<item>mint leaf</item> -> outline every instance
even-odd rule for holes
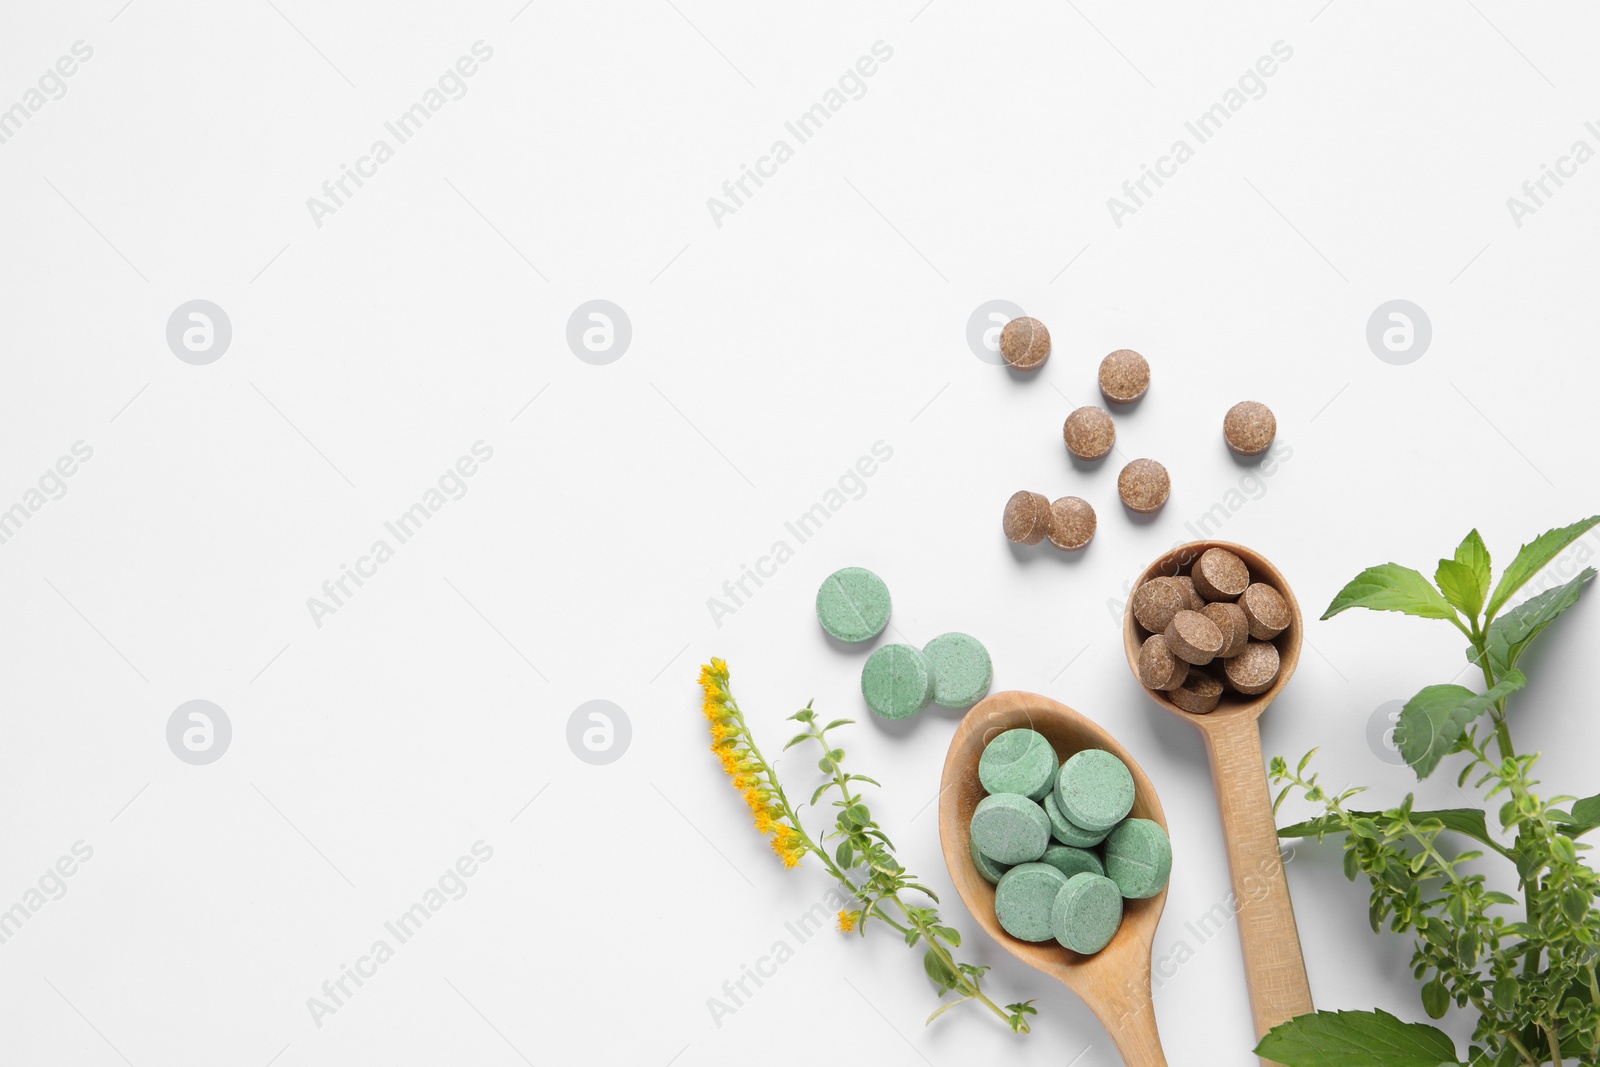
[[[1564,549],[1600,522],[1600,515],[1595,515],[1569,526],[1548,531],[1521,547],[1518,554],[1502,575],[1488,604],[1487,615],[1492,618],[1511,596]]]
[[[1557,820],[1559,832],[1572,838],[1576,838],[1600,826],[1600,794],[1575,801],[1571,808],[1570,819],[1563,821]]]
[[[1535,638],[1569,608],[1576,604],[1586,585],[1597,574],[1593,568],[1585,568],[1578,576],[1563,585],[1542,592],[1497,618],[1490,624],[1486,645],[1491,668],[1498,677],[1514,666]],[[1477,664],[1480,658],[1476,649],[1468,647],[1468,660]]]
[[[1419,617],[1451,620],[1456,617],[1452,607],[1420,572],[1393,563],[1367,568],[1340,591],[1321,618],[1325,620],[1349,608],[1360,607],[1372,610],[1395,611]]]
[[[1476,619],[1482,608],[1491,580],[1491,559],[1487,548],[1477,530],[1473,529],[1456,549],[1453,560],[1441,559],[1434,579],[1447,600],[1470,618]]]
[[[1454,808],[1411,812],[1413,822],[1420,824],[1430,819],[1436,819],[1448,830],[1461,834],[1498,850],[1504,848],[1489,834],[1485,812],[1470,808]],[[1279,838],[1301,838],[1342,831],[1338,819],[1330,814],[1279,829]],[[1384,812],[1351,810],[1347,813],[1352,817],[1382,820]],[[1600,798],[1596,798],[1596,813],[1600,816]]]
[[[1396,746],[1421,779],[1427,777],[1462,736],[1467,725],[1486,711],[1498,700],[1524,686],[1527,679],[1513,668],[1488,692],[1480,694],[1459,685],[1435,685],[1424,688],[1405,705],[1400,716],[1395,735]]]
[[[1381,1011],[1321,1011],[1299,1016],[1270,1030],[1254,1051],[1258,1057],[1291,1067],[1460,1067],[1455,1048],[1449,1036],[1431,1025],[1404,1022],[1386,1012]]]

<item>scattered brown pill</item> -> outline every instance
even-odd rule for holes
[[[1048,531],[1049,538],[1056,547],[1066,550],[1076,550],[1084,548],[1093,538],[1096,531],[1097,522],[1094,510],[1090,504],[1081,498],[1069,496],[1054,501],[1050,506],[1051,518]]]
[[[1178,688],[1184,683],[1189,671],[1189,664],[1174,656],[1164,636],[1158,633],[1147,638],[1141,647],[1138,659],[1138,669],[1141,680],[1147,687],[1160,691],[1170,691]]]
[[[1049,500],[1041,494],[1025,491],[1018,491],[1008,500],[1003,517],[1003,527],[1006,537],[1013,542],[1032,545],[1040,542],[1048,533],[1051,520],[1051,506]]]
[[[1198,592],[1208,601],[1234,601],[1243,593],[1250,583],[1248,567],[1239,556],[1223,548],[1211,548],[1201,555],[1192,569],[1191,576]]]
[[[1001,353],[1007,364],[1016,369],[1027,371],[1035,370],[1045,362],[1051,351],[1050,335],[1044,324],[1035,318],[1024,316],[1009,321],[1002,329],[1000,340]]]
[[[1199,666],[1207,664],[1221,652],[1224,642],[1223,634],[1217,625],[1201,613],[1185,609],[1176,613],[1165,632],[1166,642],[1175,656],[1193,665]]]
[[[1197,668],[1190,668],[1183,685],[1167,694],[1167,698],[1180,709],[1193,714],[1207,714],[1217,707],[1223,692],[1223,683],[1207,671]]]
[[[1262,583],[1252,583],[1244,591],[1239,600],[1239,605],[1247,619],[1250,637],[1263,641],[1269,641],[1279,635],[1288,627],[1292,618],[1288,605],[1280,593],[1272,586]]]
[[[1131,462],[1123,468],[1118,477],[1118,492],[1125,505],[1136,512],[1148,513],[1159,510],[1167,500],[1170,492],[1170,478],[1164,466],[1155,460],[1142,458]]]
[[[1230,408],[1224,419],[1224,437],[1229,447],[1236,453],[1243,456],[1256,456],[1266,451],[1275,439],[1276,425],[1275,416],[1266,405],[1253,401],[1243,401]]]
[[[1251,635],[1249,623],[1244,610],[1237,603],[1217,602],[1205,605],[1201,613],[1216,624],[1224,636],[1224,645],[1217,658],[1229,659],[1240,654],[1246,646]]]
[[[1067,448],[1080,459],[1091,460],[1102,458],[1112,449],[1115,439],[1115,426],[1111,415],[1103,409],[1095,406],[1086,406],[1075,409],[1065,420],[1063,434]]]
[[[1186,575],[1180,575],[1166,579],[1178,584],[1184,593],[1186,600],[1186,606],[1189,610],[1202,611],[1208,602],[1199,594],[1191,577]]]
[[[1104,395],[1113,402],[1127,404],[1138,400],[1148,388],[1151,376],[1149,364],[1141,354],[1131,350],[1117,350],[1106,356],[1101,362],[1098,376],[1101,389]]]
[[[1147,630],[1154,634],[1163,634],[1178,611],[1185,609],[1185,602],[1181,587],[1168,578],[1156,578],[1139,587],[1133,594],[1132,607],[1136,621]]]
[[[1257,695],[1269,689],[1277,677],[1280,663],[1277,647],[1268,641],[1251,640],[1239,655],[1224,661],[1223,669],[1229,683],[1242,694]]]

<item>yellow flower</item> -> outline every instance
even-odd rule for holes
[[[772,839],[772,849],[781,860],[786,868],[793,868],[799,865],[801,857],[804,853],[804,847],[795,839],[781,834]],[[780,825],[779,830],[788,830],[786,826]]]
[[[838,929],[840,933],[850,933],[855,927],[859,916],[859,912],[842,910],[838,912]]]

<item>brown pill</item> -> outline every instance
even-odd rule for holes
[[[1185,606],[1190,610],[1202,611],[1207,602],[1199,594],[1191,577],[1186,575],[1180,575],[1169,579],[1178,584],[1184,593],[1186,600]]]
[[[1184,683],[1189,671],[1189,665],[1184,661],[1175,657],[1162,634],[1153,634],[1142,644],[1138,658],[1138,672],[1143,683],[1149,688],[1161,691],[1170,691],[1178,688]]]
[[[1099,367],[1099,384],[1104,395],[1113,402],[1126,404],[1138,400],[1148,388],[1151,378],[1149,364],[1141,354],[1131,350],[1116,350],[1104,358]]]
[[[1261,694],[1271,687],[1279,672],[1280,659],[1276,646],[1267,641],[1251,640],[1240,654],[1223,662],[1223,669],[1229,683],[1242,694],[1251,695]]]
[[[1112,449],[1115,439],[1115,426],[1111,415],[1103,409],[1095,406],[1086,406],[1075,409],[1066,419],[1063,430],[1063,434],[1067,448],[1080,459],[1095,460],[1103,457]]]
[[[1208,671],[1192,667],[1188,672],[1183,685],[1167,694],[1167,698],[1180,709],[1193,714],[1205,714],[1214,710],[1219,703],[1223,690],[1223,684]]]
[[[1048,533],[1050,540],[1056,547],[1066,550],[1083,549],[1092,539],[1096,531],[1097,523],[1095,512],[1091,505],[1081,498],[1070,496],[1055,500],[1050,506],[1051,517]]]
[[[1134,593],[1132,599],[1133,612],[1136,620],[1142,627],[1154,634],[1164,633],[1177,612],[1185,608],[1184,597],[1180,587],[1169,578],[1156,578],[1139,587]]]
[[[1035,370],[1044,363],[1051,351],[1050,335],[1044,324],[1035,318],[1024,316],[1009,321],[1002,329],[1000,340],[1000,350],[1007,364],[1016,369],[1028,371]]]
[[[1044,539],[1050,527],[1051,507],[1049,500],[1041,494],[1020,490],[1008,500],[1003,517],[1003,527],[1006,537],[1013,542],[1032,545]]]
[[[1176,613],[1165,632],[1166,640],[1174,655],[1193,665],[1206,665],[1221,652],[1224,642],[1222,633],[1218,626],[1201,613],[1185,609]]]
[[[1234,601],[1243,593],[1249,584],[1249,571],[1242,559],[1230,551],[1220,548],[1211,548],[1201,555],[1192,569],[1192,577],[1198,592],[1209,601]]]
[[[1247,619],[1250,637],[1263,641],[1269,641],[1283,632],[1291,623],[1291,615],[1288,605],[1280,593],[1272,586],[1262,583],[1252,583],[1244,591],[1239,600],[1239,605]]]
[[[1124,467],[1118,476],[1118,491],[1125,505],[1136,512],[1148,513],[1159,510],[1165,504],[1170,492],[1170,479],[1165,467],[1155,460],[1141,458],[1131,462]]]
[[[1242,652],[1251,636],[1249,624],[1244,610],[1237,603],[1218,602],[1205,605],[1202,614],[1216,624],[1224,636],[1224,645],[1217,658],[1230,659]]]
[[[1271,445],[1275,437],[1276,421],[1272,412],[1266,405],[1253,401],[1243,401],[1231,407],[1224,418],[1224,437],[1229,447],[1236,453],[1243,456],[1254,456],[1265,452]]]

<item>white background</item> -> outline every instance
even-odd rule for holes
[[[1108,599],[1215,504],[1239,499],[1219,531],[1276,561],[1313,617],[1361,566],[1393,559],[1427,570],[1476,524],[1503,565],[1522,540],[1595,511],[1591,448],[1597,166],[1583,169],[1518,228],[1505,201],[1600,118],[1589,8],[1473,2],[1197,5],[829,3],[785,9],[690,0],[604,5],[108,1],[7,7],[0,16],[0,108],[11,106],[80,39],[94,55],[0,150],[4,226],[0,507],[10,507],[80,439],[94,455],[0,550],[5,709],[0,730],[0,908],[11,906],[80,839],[94,855],[0,952],[0,1061],[20,1064],[671,1063],[814,1062],[825,1043],[865,1062],[1116,1064],[1090,1012],[978,933],[952,892],[944,902],[997,1001],[1038,997],[1039,1020],[1025,1039],[965,1009],[923,1028],[935,1003],[916,956],[888,937],[795,939],[785,930],[830,884],[819,869],[781,870],[706,751],[693,681],[698,661],[722,654],[770,753],[801,703],[858,718],[861,652],[829,646],[810,607],[820,578],[844,564],[873,567],[893,590],[895,632],[916,643],[958,628],[987,642],[1000,687],[1049,693],[1098,719],[1158,783],[1175,838],[1176,868],[1156,955],[1198,948],[1155,995],[1173,1064],[1248,1063],[1250,1019],[1233,927],[1200,946],[1187,929],[1230,888],[1199,736],[1149,705],[1129,676]],[[1263,722],[1268,754],[1321,749],[1324,775],[1396,801],[1414,780],[1368,746],[1373,709],[1458,673],[1461,639],[1444,624],[1355,613],[1311,626],[1297,677]],[[1344,883],[1334,845],[1299,848],[1290,875],[1317,1004],[1421,1015],[1403,941],[1367,931],[1365,888]],[[1583,604],[1545,639],[1515,725],[1555,792],[1592,793],[1594,605]],[[885,783],[872,802],[908,866],[947,890],[931,805],[955,713],[934,711],[900,730],[865,720],[845,738],[852,764]],[[1120,453],[1166,462],[1175,489],[1155,522],[1133,523],[1115,499],[1117,459],[1077,470],[1061,447],[1061,419],[1094,396],[1094,365],[1118,346],[1148,355],[1155,385],[1118,423]],[[313,1024],[307,1000],[481,839],[494,858],[336,1014]],[[305,205],[479,39],[494,50],[466,87],[320,228]],[[337,613],[314,625],[306,604],[480,439],[494,458]],[[1144,207],[1115,226],[1105,204],[1281,39],[1294,56]],[[894,450],[865,488],[719,627],[706,605],[880,439]],[[705,205],[881,39],[894,56],[720,228]],[[1004,542],[1000,509],[1019,487],[1091,500],[1101,529],[1081,558]],[[1027,381],[974,358],[964,334],[974,307],[1013,300],[1052,328],[1055,354]],[[1270,403],[1293,455],[1260,482],[1221,447],[1221,414],[1245,397]],[[194,768],[167,749],[168,715],[196,697],[224,707],[235,734],[221,761]],[[1366,347],[1367,316],[1396,297],[1425,308],[1435,339],[1417,363],[1392,367]],[[226,309],[234,341],[209,367],[180,363],[164,340],[168,315],[195,297]],[[572,309],[598,297],[627,310],[634,340],[617,363],[586,365],[564,341]],[[597,697],[625,708],[634,734],[623,759],[591,767],[567,748],[567,716]],[[797,951],[718,1028],[706,1002],[785,938]],[[1426,802],[1463,804],[1444,773],[1421,789]],[[798,755],[781,765],[802,796],[816,772]]]

